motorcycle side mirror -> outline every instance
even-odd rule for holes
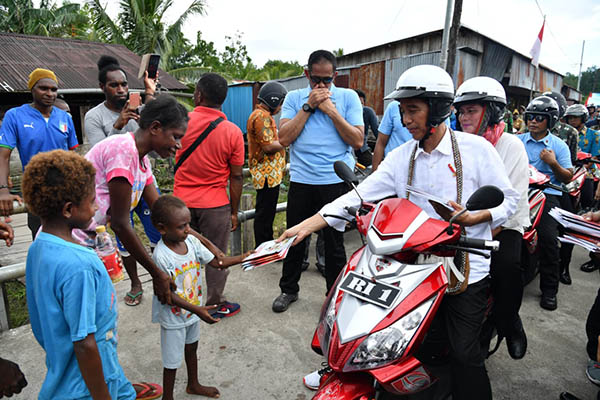
[[[495,186],[491,185],[485,185],[476,190],[469,198],[466,204],[466,209],[470,211],[474,211],[488,209],[496,207],[502,204],[504,197],[504,193],[500,189]]]
[[[345,182],[345,183],[353,185],[358,185],[358,179],[352,170],[348,166],[345,162],[339,160],[334,162],[334,170],[337,176]]]

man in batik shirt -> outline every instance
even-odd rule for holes
[[[273,239],[273,221],[275,216],[280,184],[282,180],[286,165],[285,154],[285,148],[279,143],[277,128],[273,116],[281,111],[281,106],[287,91],[279,82],[267,82],[259,91],[256,108],[250,116],[247,123],[247,132],[249,160],[249,167],[252,177],[253,185],[257,192],[255,209],[254,232],[256,245]]]

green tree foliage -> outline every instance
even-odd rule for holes
[[[218,51],[213,41],[207,41],[202,38],[202,34],[198,31],[195,45],[187,44],[183,47],[183,52],[177,56],[169,73],[184,82],[192,84],[198,80],[201,74],[210,71],[219,73],[229,80],[259,80],[264,81],[295,76],[302,74],[303,68],[298,62],[289,62],[278,60],[269,60],[262,68],[258,68],[252,61],[246,46],[243,42],[242,33],[237,31],[233,36],[225,35],[226,43],[224,51]]]
[[[593,93],[600,92],[600,70],[597,66],[593,66],[582,72],[580,87],[580,91],[583,97],[584,102],[588,94],[592,92]],[[575,88],[577,87],[577,81],[578,75],[567,73],[564,79],[564,83]]]
[[[140,55],[147,53],[157,53],[161,55],[161,68],[170,69],[171,57],[181,55],[185,49],[186,42],[181,30],[183,25],[188,18],[195,15],[201,15],[205,13],[205,0],[194,0],[190,6],[179,16],[173,24],[169,25],[164,21],[165,12],[174,4],[174,0],[120,0],[120,11],[116,21],[110,18],[99,0],[87,0],[92,10],[93,24],[99,35],[106,42],[123,44],[136,53]]]
[[[45,36],[83,38],[88,38],[92,35],[89,23],[89,11],[86,7],[82,7],[78,4],[66,2],[61,6],[57,6],[56,3],[48,0],[42,0],[39,7],[36,8],[32,0],[0,0],[0,31],[7,32]]]
[[[344,51],[343,48],[339,48],[337,49],[332,51],[333,54],[337,57],[339,57],[344,55]]]

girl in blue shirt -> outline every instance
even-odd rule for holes
[[[35,155],[25,169],[22,188],[24,197],[30,211],[42,219],[42,230],[28,250],[26,273],[27,295],[31,325],[35,338],[45,350],[47,371],[38,399],[136,399],[136,391],[125,376],[117,358],[117,335],[116,328],[117,314],[115,290],[104,266],[93,250],[81,246],[71,235],[72,228],[86,228],[97,209],[95,201],[95,170],[91,163],[75,153],[59,150]]]

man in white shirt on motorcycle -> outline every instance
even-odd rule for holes
[[[406,185],[409,181],[416,188],[448,200],[455,211],[451,212],[441,206],[435,208],[424,198],[413,196],[409,199],[432,217],[448,219],[465,207],[455,202],[460,187],[462,191],[462,201],[466,201],[475,190],[484,185],[496,185],[504,194],[504,202],[494,209],[471,212],[467,211],[454,221],[465,228],[467,237],[491,240],[493,228],[500,226],[515,212],[519,195],[512,187],[504,169],[497,166],[503,164],[493,146],[483,138],[460,132],[452,132],[443,122],[450,114],[450,110],[454,97],[454,85],[450,76],[438,66],[420,65],[405,71],[399,78],[396,90],[385,98],[399,100],[403,123],[410,132],[413,138],[388,154],[377,170],[358,186],[358,191],[365,202],[376,201],[389,196],[407,197]],[[479,340],[489,292],[489,260],[480,255],[470,254],[470,271],[466,290],[460,294],[445,296],[436,317],[448,336],[452,359],[452,394],[454,400],[471,399],[485,400],[492,398],[491,387],[484,362],[485,358]],[[361,200],[355,191],[351,191],[321,209],[319,213],[286,231],[280,239],[297,235],[296,243],[308,235],[328,225],[342,231],[346,223],[342,220],[322,216],[326,214],[352,218],[344,208],[360,206]],[[316,389],[320,378],[317,371],[305,377],[305,384]],[[458,172],[455,160],[458,151],[462,167]],[[463,177],[461,185],[457,176]]]

